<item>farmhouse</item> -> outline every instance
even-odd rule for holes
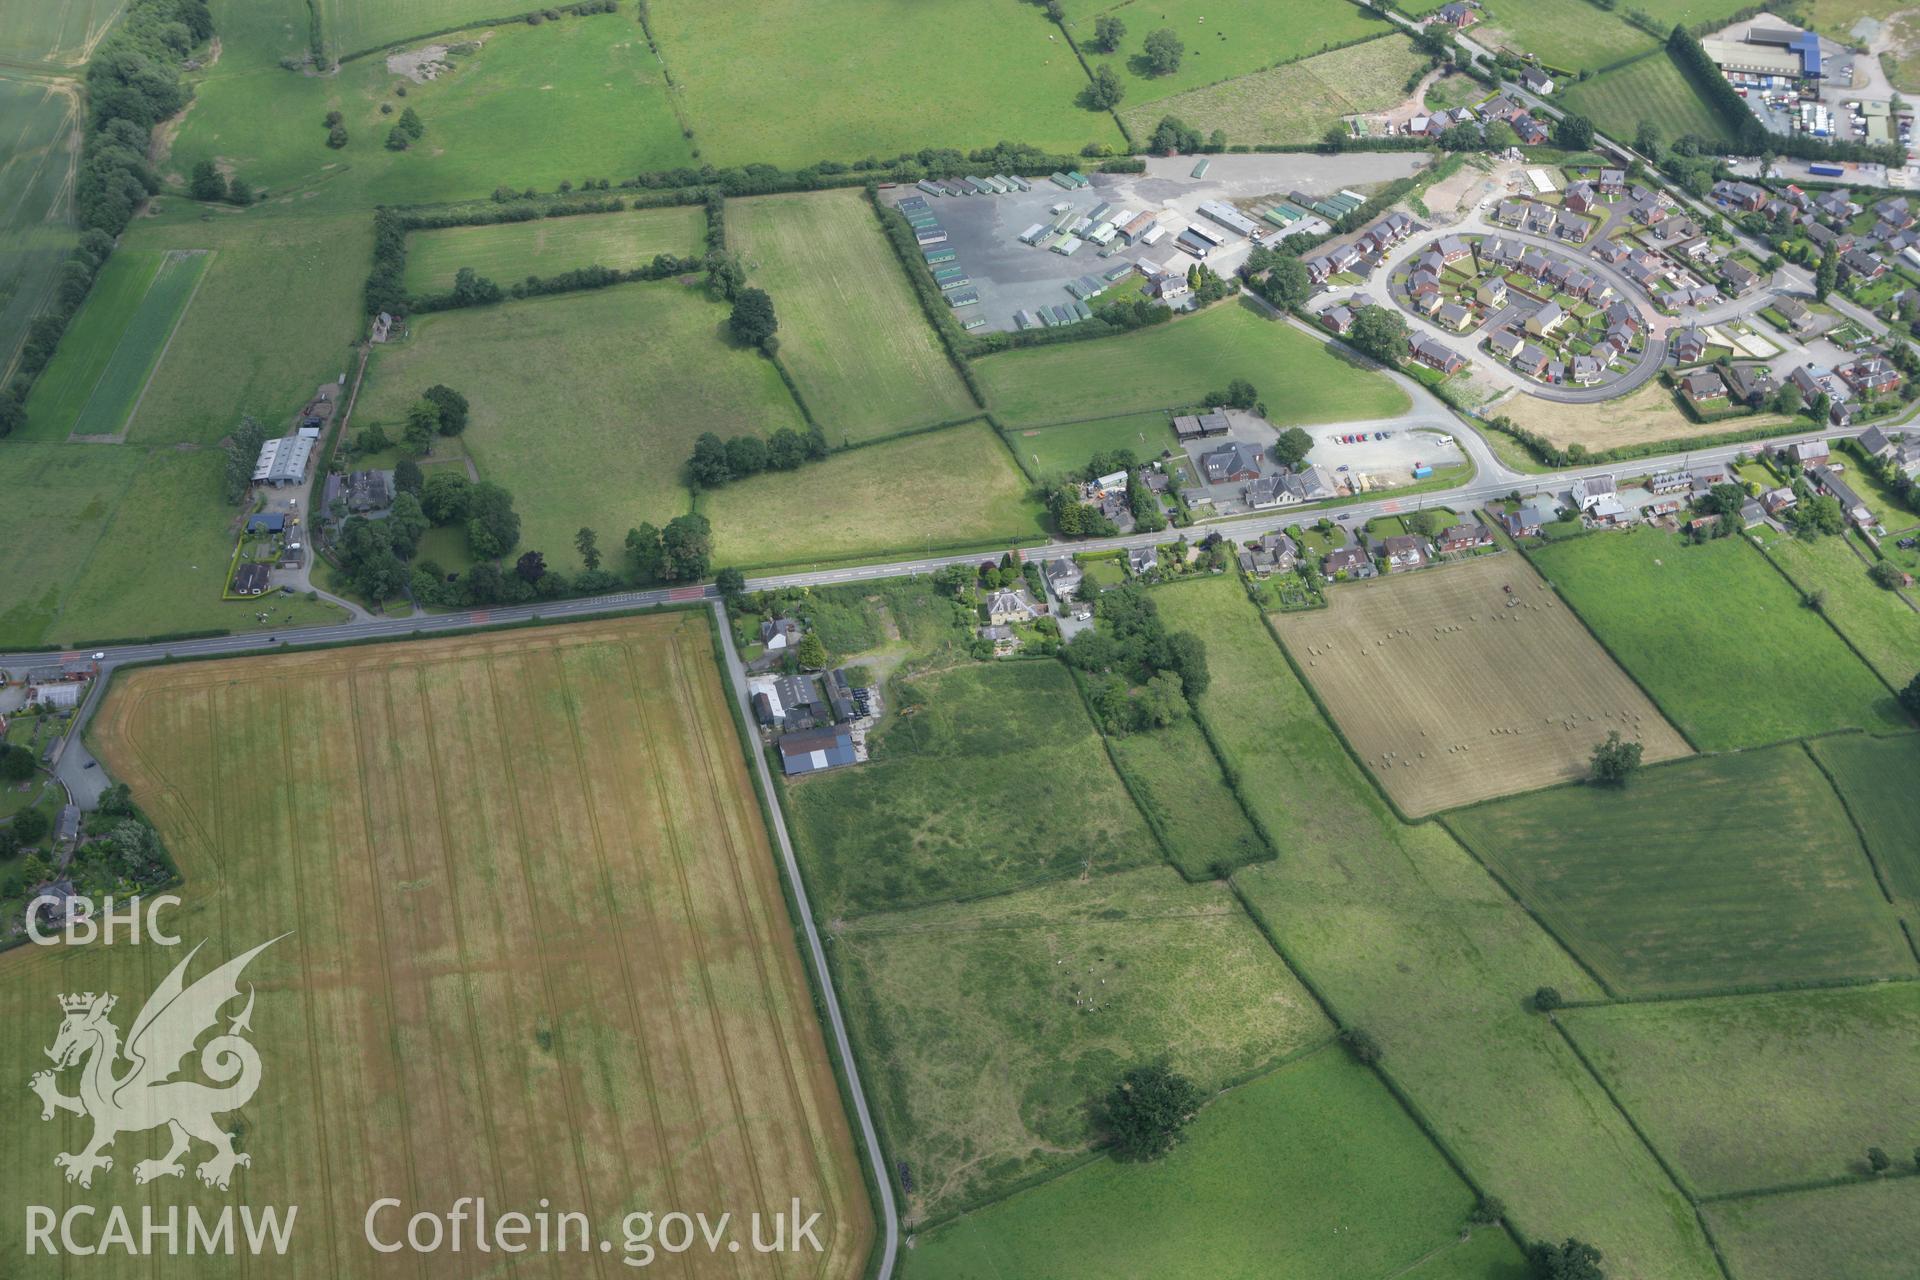
[[[786,649],[790,645],[797,644],[804,632],[803,625],[795,618],[779,618],[762,621],[760,628],[760,640],[765,650],[770,653]]]
[[[781,735],[778,744],[784,774],[789,777],[804,775],[856,763],[852,733],[842,725]]]
[[[295,437],[280,437],[265,441],[262,445],[252,476],[253,482],[280,487],[305,483],[314,445],[314,440]]]
[[[269,570],[264,564],[248,563],[237,566],[232,578],[231,588],[232,594],[246,596],[257,596],[263,594],[268,586]]]

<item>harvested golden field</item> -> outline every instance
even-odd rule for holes
[[[94,747],[160,827],[185,875],[184,905],[164,918],[183,946],[22,947],[0,958],[1,1073],[16,1084],[0,1186],[10,1204],[299,1206],[286,1257],[89,1259],[98,1276],[626,1276],[628,1213],[732,1212],[740,1250],[657,1258],[673,1275],[856,1277],[874,1231],[871,1211],[702,613],[679,614],[137,670],[115,680],[93,731]],[[260,1059],[258,1094],[228,1119],[252,1161],[223,1193],[187,1174],[135,1188],[135,1161],[159,1154],[165,1133],[123,1133],[87,1191],[63,1181],[52,1157],[86,1141],[81,1116],[43,1124],[23,1085],[60,1027],[56,992],[114,991],[122,1030],[169,968],[204,938],[192,977],[277,936],[246,972],[239,993],[258,988],[250,1032]],[[362,1236],[369,1205],[399,1199],[377,1228],[391,1242],[416,1210],[445,1214],[461,1196],[485,1197],[488,1214],[578,1211],[590,1222],[592,1250],[504,1257],[467,1252],[376,1254]],[[820,1252],[762,1257],[749,1244],[747,1215],[789,1209],[794,1198],[819,1218]],[[14,1221],[1,1234],[7,1275],[60,1275],[62,1259],[20,1259]]]
[[[1585,774],[1593,747],[1613,729],[1643,743],[1648,763],[1689,754],[1684,740],[1524,559],[1509,552],[1335,588],[1327,610],[1273,615],[1274,627],[1353,747],[1397,805],[1410,817],[1565,781]]]

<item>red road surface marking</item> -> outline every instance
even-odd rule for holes
[[[476,611],[470,614],[470,622],[474,624],[479,624],[487,622],[491,615],[486,611]]]
[[[680,601],[697,600],[703,598],[704,588],[696,586],[673,589],[669,592],[668,597],[670,601]]]

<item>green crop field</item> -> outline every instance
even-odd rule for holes
[[[206,1215],[232,1205],[300,1207],[286,1257],[255,1260],[252,1271],[368,1278],[387,1270],[362,1236],[368,1207],[385,1195],[448,1206],[467,1194],[533,1212],[541,1199],[587,1216],[592,1237],[619,1244],[627,1212],[671,1199],[767,1214],[798,1199],[819,1215],[819,1246],[791,1274],[842,1280],[861,1275],[875,1226],[753,791],[703,611],[150,669],[117,675],[90,730],[92,748],[154,819],[186,878],[172,922],[188,944],[205,943],[191,976],[279,935],[246,972],[258,995],[248,1024],[264,1065],[239,1135],[250,1161],[227,1190],[202,1186],[192,1171],[209,1150],[197,1143],[182,1177],[136,1191],[134,1164],[166,1150],[166,1132],[123,1132],[88,1190],[63,1183],[53,1155],[84,1146],[85,1118],[46,1123],[24,1108],[0,1164],[7,1202],[112,1205],[153,1193]],[[0,956],[0,1008],[11,1031],[0,1046],[8,1076],[26,1079],[59,1029],[56,992],[115,992],[124,1026],[179,952],[121,945],[16,948]],[[734,1258],[703,1251],[676,1264],[689,1277],[737,1276]],[[134,1253],[95,1259],[101,1277],[150,1276],[153,1259]],[[60,1258],[7,1261],[20,1280],[63,1274]],[[623,1274],[619,1253],[598,1263],[556,1257],[556,1271]],[[192,1274],[235,1275],[231,1258],[191,1264]]]
[[[29,420],[37,420],[36,434],[116,439],[124,432],[129,418],[196,291],[210,258],[206,252],[173,250],[151,255],[114,255],[102,274],[115,273],[123,257],[130,259],[126,275],[118,275],[100,299],[100,319],[89,327],[83,340],[71,332],[28,401]]]
[[[1847,735],[1820,740],[1810,745],[1815,755],[1831,773],[1834,783],[1862,832],[1892,893],[1900,899],[1910,925],[1920,929],[1920,843],[1914,836],[1920,829],[1920,792],[1913,783],[1920,774],[1920,737],[1910,735],[1889,739]]]
[[[1708,1196],[1840,1177],[1864,1165],[1864,1151],[1875,1145],[1900,1153],[1913,1146],[1920,1109],[1920,1073],[1889,1068],[1920,1055],[1920,983],[1895,983],[1874,987],[1572,1009],[1559,1015],[1564,1025],[1653,1143],[1696,1194]]]
[[[1911,1280],[1914,1256],[1920,1253],[1920,1179],[1904,1178],[1873,1185],[1851,1186],[1716,1203],[1704,1210],[1738,1280],[1818,1280],[1841,1275],[1848,1280]]]
[[[50,64],[56,67],[76,67],[83,63],[125,7],[125,0],[32,0],[28,3],[9,4],[0,10],[0,60]]]
[[[330,52],[339,59],[415,36],[458,28],[465,24],[529,12],[529,0],[319,0],[323,27]]]
[[[1092,141],[1121,149],[1126,144],[1110,116],[1075,103],[1089,81],[1079,62],[1040,8],[1001,0],[948,0],[934,10],[907,7],[885,0],[650,0],[650,23],[676,81],[701,159],[724,165],[760,162],[790,167],[944,147],[968,150],[1011,140],[1071,154]]]
[[[1639,680],[1673,723],[1700,749],[1713,750],[1755,745],[1844,727],[1899,728],[1908,724],[1889,691],[1755,549],[1734,537],[1688,547],[1677,536],[1643,526],[1628,534],[1608,533],[1554,542],[1529,553],[1537,567],[1556,586],[1625,668]]]
[[[1085,419],[1091,414],[1120,415],[1192,404],[1236,378],[1246,378],[1265,396],[1271,420],[1282,426],[1384,417],[1407,411],[1408,396],[1378,373],[1362,372],[1319,340],[1257,312],[1250,303],[1229,301],[1173,322],[1106,340],[1027,348],[983,358],[973,365],[991,407],[1010,426],[1033,426]]]
[[[1721,1280],[1721,1273],[1683,1198],[1556,1032],[1523,1004],[1538,985],[1552,984],[1570,999],[1598,997],[1599,989],[1438,824],[1401,825],[1334,736],[1239,585],[1223,577],[1159,588],[1154,596],[1169,626],[1205,636],[1212,679],[1200,708],[1253,808],[1280,848],[1280,859],[1239,870],[1233,879],[1299,972],[1344,1019],[1366,1028],[1384,1048],[1383,1065],[1490,1193],[1502,1197],[1518,1230],[1534,1238],[1577,1236],[1598,1244],[1621,1274],[1676,1280]]]
[[[1191,879],[1211,876],[1221,863],[1236,866],[1274,856],[1226,781],[1200,727],[1189,718],[1168,727],[1110,738],[1110,750],[1138,803],[1163,836],[1169,858]]]
[[[1084,471],[1094,453],[1131,449],[1137,460],[1144,461],[1178,449],[1169,416],[1162,410],[1052,427],[1009,430],[1007,440],[1022,468],[1036,480],[1049,480]]]
[[[1159,861],[1159,848],[1111,765],[1067,671],[1057,662],[1022,662],[963,667],[910,680],[908,686],[925,704],[893,720],[868,743],[872,759],[861,768],[802,780],[786,788],[786,802],[817,913],[823,919],[974,896],[1079,874]]]
[[[660,253],[686,258],[704,253],[705,215],[700,205],[637,209],[616,213],[418,231],[409,235],[405,288],[416,297],[450,291],[457,271],[465,266],[505,287],[534,275],[550,277],[570,270],[597,265],[626,271],[647,263]]]
[[[0,377],[9,372],[31,321],[50,296],[57,281],[62,255],[75,243],[70,197],[74,169],[79,108],[75,94],[66,86],[0,77]],[[12,13],[34,12],[35,6],[12,6]]]
[[[1914,975],[1917,967],[1847,816],[1826,779],[1798,743],[1763,750],[1694,759],[1643,770],[1625,790],[1580,785],[1508,799],[1457,812],[1447,821],[1598,973],[1619,991],[1659,993],[1826,979]]]
[[[1203,1276],[1224,1280],[1362,1280],[1401,1275],[1431,1253],[1436,1264],[1456,1251],[1472,1255],[1474,1280],[1514,1280],[1524,1272],[1515,1247],[1498,1231],[1476,1232],[1472,1243],[1459,1243],[1472,1195],[1372,1074],[1330,1049],[1294,1063],[1218,1099],[1199,1114],[1185,1142],[1160,1161],[1141,1165],[1101,1161],[923,1235],[901,1268],[905,1280],[988,1280],[993,1277],[1048,1277],[1054,1280],[1101,1280],[1115,1276]]]
[[[1201,130],[1223,129],[1231,140],[1267,143],[1304,143],[1322,140],[1327,127],[1343,116],[1386,110],[1404,100],[1407,80],[1427,65],[1427,58],[1415,52],[1409,39],[1387,36],[1138,104],[1131,98],[1122,104],[1121,117],[1137,138],[1148,138],[1162,117],[1170,114]]]
[[[219,497],[223,459],[215,452],[150,451],[136,447],[41,443],[10,440],[0,443],[0,544],[9,550],[0,560],[0,646],[78,643],[174,631],[224,628],[239,632],[262,626],[332,623],[344,617],[335,607],[297,597],[272,599],[273,618],[263,625],[253,615],[263,604],[245,605],[222,601],[221,592],[233,545],[229,525],[233,512]]]
[[[1389,30],[1382,20],[1345,0],[1230,0],[1217,4],[1202,0],[1161,0],[1148,6],[1128,0],[1115,4],[1078,0],[1069,6],[1071,34],[1090,66],[1108,66],[1121,78],[1128,103],[1153,103],[1188,90],[1248,75]],[[1143,48],[1148,35],[1159,28],[1172,30],[1185,46],[1179,69],[1163,77],[1149,74]],[[1123,20],[1127,30],[1119,49],[1108,55],[1093,48],[1095,18],[1103,13]]]
[[[799,565],[874,556],[1014,544],[1043,536],[1042,509],[999,437],[983,421],[840,452],[807,468],[801,481],[770,472],[700,495],[699,508],[714,524],[715,564],[749,566]]]
[[[731,346],[720,334],[726,311],[697,288],[661,281],[424,316],[414,321],[410,341],[378,349],[355,422],[397,425],[423,389],[440,382],[460,390],[472,404],[471,424],[462,441],[485,478],[512,491],[523,522],[522,548],[570,554],[574,533],[583,526],[597,529],[603,546],[617,545],[627,530],[644,521],[660,525],[690,508],[681,470],[698,435],[805,427],[773,364],[756,352]]]
[[[1730,20],[1731,15],[1745,7],[1740,0],[1648,0],[1633,7],[1647,15],[1665,29],[1677,24],[1692,27],[1707,23]]]
[[[1210,1093],[1332,1037],[1333,1027],[1222,885],[1186,885],[1167,867],[1152,867],[961,903],[863,917],[836,928],[835,945],[867,1074],[894,1154],[911,1172],[907,1222],[940,1219],[999,1196],[1021,1181],[1078,1159],[1092,1141],[1088,1105],[1131,1065],[1164,1058]]]
[[[836,446],[975,415],[979,410],[932,331],[863,192],[835,191],[728,201],[728,247],[746,263],[749,282],[771,293],[779,320],[779,354],[829,441]]]
[[[1920,616],[1898,594],[1875,585],[1868,576],[1868,564],[1850,549],[1848,537],[1820,537],[1811,542],[1777,536],[1768,540],[1768,552],[1804,594],[1824,592],[1824,613],[1888,684],[1901,688],[1920,671]]]
[[[1497,48],[1506,45],[1537,56],[1552,67],[1579,70],[1610,66],[1657,46],[1660,40],[1629,25],[1621,16],[1599,10],[1586,0],[1505,0],[1492,6],[1479,27],[1469,33],[1483,47]]]
[[[1668,52],[1661,49],[1633,62],[1571,86],[1558,95],[1566,108],[1587,115],[1599,130],[1611,136],[1633,138],[1642,119],[1654,122],[1667,140],[1689,134],[1707,141],[1729,141],[1731,134],[1722,116],[1714,110]]]
[[[200,159],[220,158],[273,199],[307,209],[356,209],[364,219],[372,206],[484,197],[502,183],[551,191],[563,180],[611,179],[684,165],[694,158],[668,100],[664,74],[629,6],[623,13],[494,28],[432,43],[482,42],[476,51],[451,55],[447,70],[427,83],[413,83],[387,67],[387,54],[347,62],[335,76],[293,75],[273,65],[214,66],[201,79],[193,107],[182,120],[161,172],[182,181]],[[406,151],[387,151],[382,144],[399,112],[410,105],[423,121],[425,136]],[[324,116],[341,110],[350,142],[341,150],[328,148]]]
[[[215,444],[247,413],[277,432],[312,395],[318,384],[353,375],[359,355],[351,345],[362,330],[361,288],[371,251],[371,224],[364,214],[303,218],[268,216],[269,210],[201,222],[190,205],[175,201],[161,218],[137,220],[123,236],[115,260],[130,250],[211,249],[210,262],[127,427],[128,439],[136,445]],[[276,281],[276,288],[261,288],[263,278]],[[63,360],[73,335],[61,346]]]

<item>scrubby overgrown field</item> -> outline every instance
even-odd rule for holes
[[[1648,762],[1688,754],[1687,744],[1521,557],[1497,553],[1430,570],[1333,588],[1327,610],[1274,614],[1274,627],[1356,751],[1401,809],[1412,816],[1585,776],[1593,748],[1613,731],[1642,744]]]
[[[296,1265],[302,1274],[369,1275],[381,1270],[360,1237],[367,1205],[384,1194],[443,1209],[461,1195],[486,1195],[497,1213],[551,1204],[588,1213],[596,1234],[620,1241],[620,1217],[637,1207],[696,1203],[770,1212],[795,1197],[820,1211],[824,1254],[789,1258],[791,1275],[858,1276],[873,1232],[870,1211],[702,613],[683,614],[145,670],[120,677],[93,731],[95,745],[156,821],[187,878],[178,932],[220,960],[286,931],[250,968],[264,1084],[241,1118],[253,1167],[239,1171],[232,1196],[187,1180],[158,1188],[174,1204],[299,1204]],[[0,1053],[9,1076],[24,1081],[57,1027],[56,991],[114,991],[135,1010],[173,957],[146,946],[57,951],[28,946],[0,956],[0,1006],[13,1029]],[[64,1185],[51,1157],[82,1139],[83,1119],[41,1125],[23,1106],[0,1175],[11,1203],[124,1203],[137,1157],[159,1153],[151,1134],[121,1137],[115,1167],[85,1192]],[[736,1258],[689,1256],[689,1275],[738,1275]],[[624,1274],[619,1254],[592,1254],[569,1273]],[[59,1275],[59,1260],[12,1258],[9,1275]],[[148,1274],[144,1258],[101,1274]]]
[[[683,258],[700,255],[706,223],[699,205],[679,205],[600,214],[416,231],[409,236],[405,286],[416,296],[449,292],[459,269],[466,266],[506,288],[530,276],[548,277],[595,265],[621,270],[642,266],[661,253]]]

